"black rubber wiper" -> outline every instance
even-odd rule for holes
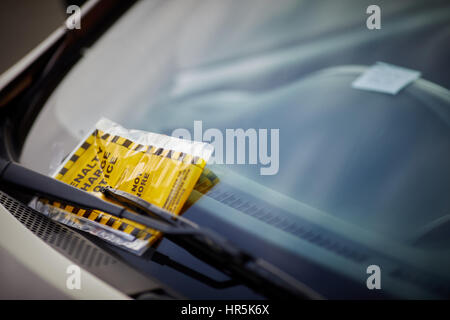
[[[124,206],[119,206],[62,182],[24,167],[17,163],[0,159],[0,181],[12,184],[36,195],[45,197],[50,200],[59,201],[85,209],[94,209],[110,214],[119,218],[125,218],[162,232],[169,239],[203,261],[213,266],[252,289],[268,298],[277,299],[316,299],[321,298],[315,292],[271,264],[261,259],[254,257],[232,244],[226,239],[211,230],[200,227],[187,219],[173,215],[168,211],[155,206],[141,199],[125,192],[109,188],[103,190],[104,195],[117,201]]]

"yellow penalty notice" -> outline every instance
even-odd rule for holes
[[[103,187],[110,187],[127,192],[178,215],[200,177],[213,150],[211,145],[200,142],[193,142],[159,134],[125,129],[107,119],[101,119],[93,130],[67,158],[55,174],[54,178],[107,200],[101,192]],[[146,246],[159,239],[160,233],[132,221],[118,218],[96,210],[85,210],[61,203],[41,200],[41,204],[45,206],[48,215],[59,221],[95,234],[118,245],[140,254]]]

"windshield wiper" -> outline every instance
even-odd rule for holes
[[[299,299],[317,299],[321,297],[306,286],[273,265],[259,258],[254,257],[232,244],[226,239],[211,230],[199,226],[185,218],[174,215],[168,211],[155,206],[135,196],[119,190],[108,188],[103,189],[103,194],[119,202],[123,207],[101,199],[89,193],[47,176],[41,174],[13,162],[0,159],[0,181],[9,183],[50,200],[59,201],[85,209],[92,209],[101,211],[120,218],[125,218],[162,232],[166,237],[198,258],[220,270],[232,278],[246,285],[250,288],[269,298],[278,299],[290,298]]]

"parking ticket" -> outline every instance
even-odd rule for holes
[[[212,146],[205,143],[185,140],[165,135],[135,130],[128,130],[107,119],[101,119],[92,131],[66,159],[52,177],[78,188],[91,193],[108,201],[101,192],[103,187],[110,187],[130,193],[178,215],[200,177],[213,150]],[[40,199],[38,209],[58,221],[89,232],[138,254],[161,237],[161,233],[126,219],[121,219],[97,210],[86,210],[61,203]]]

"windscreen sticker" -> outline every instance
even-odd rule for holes
[[[368,69],[352,83],[352,88],[358,89],[386,93],[394,95],[409,84],[417,79],[421,76],[421,73],[417,71],[380,62],[377,62],[376,64]]]

